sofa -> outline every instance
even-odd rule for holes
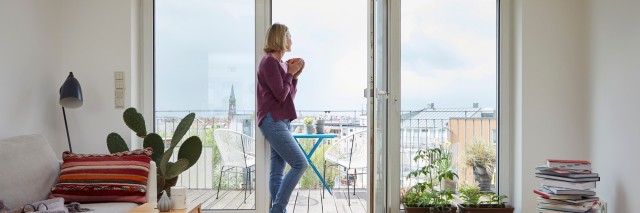
[[[55,153],[47,140],[42,135],[24,135],[0,140],[0,200],[4,200],[4,205],[12,209],[20,207],[26,204],[48,199],[52,188],[56,183],[60,170],[61,162],[58,158],[61,154]],[[128,212],[141,204],[136,203],[118,202],[102,202],[100,203],[81,203],[80,207],[92,209],[91,213],[111,213]],[[156,167],[154,162],[150,161],[150,166],[147,180],[146,197],[146,201],[154,205],[157,199],[156,178]]]

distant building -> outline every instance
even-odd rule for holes
[[[231,120],[235,116],[236,112],[236,101],[235,97],[233,84],[232,84],[230,97],[229,100],[228,115],[228,119]]]
[[[236,100],[233,85],[232,84],[229,98],[227,122],[227,126],[226,128],[237,131],[255,138],[255,132],[254,128],[255,120],[253,114],[238,114],[236,110]]]
[[[487,141],[497,142],[497,123],[494,109],[488,108],[480,108],[478,103],[474,103],[472,108],[436,108],[434,103],[430,103],[427,108],[421,110],[404,112],[401,116],[401,156],[402,174],[405,176],[411,171],[424,165],[427,162],[415,162],[413,159],[419,149],[423,149],[432,148],[438,146],[447,145],[451,147],[454,164],[458,170],[459,175],[461,180],[468,181],[473,181],[473,174],[462,163],[462,158],[466,145],[480,140]]]

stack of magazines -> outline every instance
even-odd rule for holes
[[[541,185],[536,189],[534,189],[534,193],[540,196],[537,198],[538,206],[538,212],[542,213],[557,212],[561,213],[568,212],[577,212],[581,213],[590,212],[595,212],[599,205],[599,200],[594,190],[596,187],[596,182],[600,181],[599,173],[592,173],[591,162],[583,160],[566,160],[548,159],[545,165],[537,167],[536,177],[540,179]]]

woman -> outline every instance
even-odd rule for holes
[[[304,61],[298,58],[282,61],[284,54],[291,51],[291,37],[286,26],[275,22],[268,30],[264,48],[265,54],[261,60],[257,74],[258,81],[257,92],[258,105],[257,112],[259,129],[271,147],[271,167],[269,185],[271,196],[271,213],[284,213],[292,192],[308,166],[305,156],[300,149],[292,135],[290,122],[297,118],[293,101],[296,93],[297,79],[304,67]],[[287,163],[292,167],[284,176],[284,170]]]

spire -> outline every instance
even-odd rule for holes
[[[229,100],[229,112],[228,110],[229,115],[229,119],[233,119],[233,118],[236,113],[236,101],[234,91],[234,87],[232,83],[232,85],[231,92]]]
[[[235,100],[234,87],[232,83],[231,93],[230,96],[230,100]]]

